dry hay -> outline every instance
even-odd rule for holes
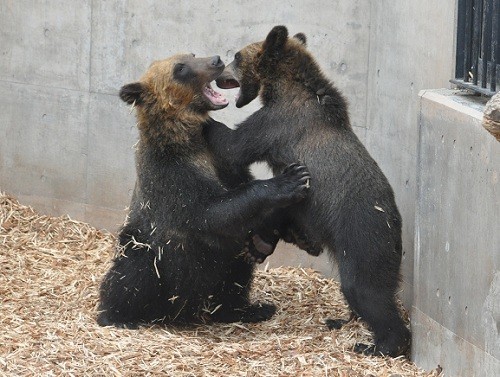
[[[113,236],[65,216],[56,218],[40,215],[7,196],[0,194],[0,329],[0,375],[16,376],[55,375],[107,375],[239,376],[438,376],[437,372],[424,372],[403,358],[363,357],[350,351],[357,341],[370,342],[370,334],[361,322],[354,322],[337,331],[328,331],[322,321],[328,317],[348,317],[348,312],[336,282],[322,278],[312,270],[296,268],[281,268],[258,272],[253,290],[255,298],[276,303],[280,309],[270,321],[256,324],[221,324],[197,326],[192,328],[154,327],[129,330],[99,327],[95,322],[99,282],[109,265],[115,240]]]

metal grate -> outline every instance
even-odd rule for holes
[[[472,90],[478,93],[491,96],[500,89],[500,0],[458,0],[457,41],[456,66],[455,79],[449,80],[460,87]]]

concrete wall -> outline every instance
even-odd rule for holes
[[[412,315],[413,342],[413,357],[418,364],[429,369],[439,364],[445,369],[446,376],[500,376],[500,234],[499,230],[500,206],[499,184],[500,166],[500,143],[482,127],[481,122],[484,102],[470,96],[458,95],[453,91],[423,91],[421,95],[418,164],[418,192],[415,247],[415,285]]]
[[[446,86],[452,74],[454,14],[454,2],[437,5],[433,2],[389,1],[278,1],[185,2],[163,1],[83,1],[76,3],[52,0],[42,2],[6,0],[0,3],[0,90],[6,99],[0,107],[0,187],[45,212],[69,215],[115,231],[122,221],[135,179],[132,147],[137,136],[134,117],[117,97],[119,86],[138,78],[152,61],[180,51],[192,51],[200,56],[218,53],[227,61],[231,60],[235,51],[251,41],[262,39],[274,24],[287,24],[291,33],[306,32],[308,44],[327,74],[349,99],[352,122],[357,133],[377,160],[393,185],[404,222],[403,300],[410,305],[412,289],[416,143],[416,94],[421,88]],[[327,274],[333,270],[326,257],[314,258],[290,250],[276,254],[270,261],[271,265],[286,263],[315,267]],[[228,124],[234,124],[259,107],[257,102],[242,110],[236,110],[233,106],[213,115]]]
[[[137,138],[134,117],[116,95],[120,86],[138,78],[152,61],[182,51],[194,52],[199,56],[218,54],[226,61],[230,61],[236,51],[247,43],[264,38],[271,27],[277,24],[286,24],[291,33],[306,32],[308,44],[327,74],[348,98],[355,131],[378,162],[392,184],[403,219],[403,236],[404,248],[402,298],[408,308],[413,302],[415,213],[417,194],[417,161],[419,137],[418,116],[419,108],[418,93],[421,89],[449,87],[448,80],[453,76],[454,56],[455,1],[327,1],[196,1],[121,0],[72,2],[52,0],[41,2],[25,0],[2,0],[0,6],[0,190],[16,195],[42,212],[57,214],[67,213],[74,217],[114,231],[124,218],[124,208],[128,205],[135,178],[132,146]],[[315,267],[326,274],[332,274],[332,268],[326,256],[317,259],[284,247],[269,260],[271,265],[290,264]],[[258,108],[255,103],[239,111],[233,105],[213,115],[231,126]],[[421,308],[425,300],[415,304],[415,315],[428,312]],[[450,313],[452,318],[459,322],[462,312]],[[418,290],[425,279],[417,274]],[[426,346],[416,341],[417,350]]]
[[[43,212],[69,215],[115,231],[124,219],[124,208],[128,205],[135,178],[132,147],[137,137],[134,116],[116,95],[122,85],[139,78],[153,60],[163,58],[178,52],[193,52],[200,56],[218,54],[228,63],[238,49],[251,42],[263,39],[275,24],[287,24],[291,33],[306,32],[308,43],[327,73],[345,92],[351,103],[352,121],[361,138],[365,137],[365,125],[368,85],[370,5],[364,1],[337,2],[333,7],[329,0],[306,2],[230,1],[197,1],[189,2],[142,0],[81,1],[77,3],[53,0],[39,2],[24,0],[0,2],[0,92],[5,100],[0,105],[0,189],[16,196]],[[287,252],[286,248],[272,260],[271,264],[297,264],[314,267],[330,275],[331,267],[327,258],[309,258],[305,253]],[[237,110],[233,105],[212,115],[229,125],[235,124],[258,108],[258,101],[242,110]],[[227,96],[234,98],[234,91]]]
[[[406,305],[412,301],[413,263],[414,247],[413,243],[416,189],[416,161],[418,137],[417,113],[418,107],[418,92],[422,89],[448,87],[448,81],[454,74],[454,55],[455,1],[395,1],[382,0],[371,2],[370,58],[368,76],[368,99],[366,121],[368,148],[387,175],[394,189],[403,220],[403,298]]]

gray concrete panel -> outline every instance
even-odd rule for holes
[[[413,309],[414,355],[416,362],[430,369],[440,362],[456,374],[497,375],[500,326],[498,256],[491,248],[499,244],[496,228],[498,216],[498,198],[498,149],[475,133],[458,125],[461,120],[448,111],[434,116],[438,121],[422,117],[427,127],[422,134],[423,165],[417,170],[419,134],[417,115],[419,111],[418,91],[430,87],[449,87],[448,79],[453,76],[455,12],[456,2],[414,1],[286,1],[176,2],[169,0],[122,1],[118,0],[69,2],[54,0],[41,1],[0,1],[0,93],[4,99],[0,107],[0,189],[16,195],[44,213],[67,214],[114,231],[122,221],[135,178],[132,145],[136,139],[135,118],[115,95],[122,85],[139,78],[152,61],[180,51],[191,51],[200,56],[218,54],[229,62],[237,50],[248,43],[264,38],[272,26],[285,23],[291,33],[306,32],[310,50],[317,58],[325,73],[348,98],[355,130],[392,184],[403,219],[403,298],[407,307],[411,302],[415,268],[415,305]],[[326,257],[313,258],[286,245],[280,245],[280,249],[270,260],[271,265],[291,264],[314,267],[327,274],[333,268]],[[235,109],[234,90],[224,92],[232,100],[229,107],[212,115],[230,126],[237,123],[259,107],[258,100],[243,109]],[[421,173],[420,200],[416,211],[417,173]],[[414,267],[413,258],[416,229],[418,250]],[[420,226],[415,228],[415,213]],[[427,103],[426,112],[433,110]]]
[[[27,194],[78,202],[84,201],[86,193],[85,179],[87,156],[87,120],[88,94],[64,89],[48,88],[29,85],[0,82],[0,95],[2,99],[2,111],[0,111],[0,127],[4,137],[0,139],[1,162],[0,169],[0,186],[2,190],[18,194]]]
[[[454,55],[455,2],[409,1],[397,1],[382,0],[371,2],[371,17],[366,124],[367,131],[366,146],[388,178],[395,192],[397,203],[403,219],[403,258],[402,273],[404,290],[402,296],[404,302],[408,307],[412,300],[414,240],[414,225],[416,189],[416,163],[418,136],[417,118],[418,106],[418,91],[425,88],[449,87],[448,80],[453,77]]]
[[[430,91],[422,93],[420,123],[419,184],[416,224],[415,286],[414,307],[460,339],[495,358],[497,363],[500,358],[500,342],[499,338],[500,306],[497,301],[500,297],[500,236],[498,220],[500,216],[499,186],[500,162],[500,143],[481,126],[482,113],[473,107],[464,105],[463,97],[454,96],[455,91]],[[413,350],[416,361],[428,358],[429,349],[420,346],[426,336],[426,332],[435,330],[415,321],[414,332],[415,346]],[[458,356],[463,350],[457,346],[454,350]],[[471,366],[478,360],[470,359]],[[449,359],[449,368],[454,361]]]
[[[339,280],[339,275],[336,263],[332,261],[329,254],[326,251],[317,257],[309,255],[305,251],[298,249],[295,245],[282,242],[279,242],[274,253],[262,264],[258,267],[262,269],[284,266],[296,266],[304,268],[311,268],[319,272],[325,276],[329,276],[335,279]]]
[[[104,94],[91,94],[90,99],[89,122],[89,131],[88,135],[89,147],[92,151],[88,158],[87,193],[88,203],[94,206],[117,210],[121,210],[129,205],[136,177],[135,162],[134,158],[135,154],[134,146],[138,139],[138,133],[136,125],[135,110],[132,110],[116,96]]]
[[[195,6],[189,2],[147,0],[134,2],[94,2],[92,13],[92,66],[91,90],[100,93],[116,94],[121,85],[139,78],[153,60],[163,58],[178,52],[193,52],[200,56],[218,54],[228,63],[237,50],[251,42],[263,39],[275,24],[287,24],[290,33],[304,32],[309,37],[308,46],[318,59],[328,77],[335,81],[349,99],[354,126],[364,126],[366,106],[366,78],[368,59],[369,4],[362,1],[336,3],[334,8],[329,0],[314,1],[314,9],[322,9],[318,12],[311,12],[311,2],[272,2],[261,0],[251,2],[240,0],[225,3],[197,2]],[[234,118],[229,116],[229,124],[242,118],[233,105]]]
[[[127,211],[125,208],[121,210],[115,210],[97,206],[90,205],[86,204],[84,207],[84,217],[81,219],[84,221],[91,224],[99,229],[104,229],[110,232],[115,235],[121,227],[126,219]]]
[[[493,377],[500,376],[500,360],[476,346],[468,342],[420,311],[414,307],[412,311],[412,327],[414,335],[412,347],[415,362],[422,368],[429,370],[435,369],[439,365],[443,370],[444,376],[459,377]]]
[[[90,0],[75,1],[53,0],[48,0],[41,2],[25,0],[13,1],[0,1],[0,80],[72,89],[88,90],[89,86],[90,42],[91,38],[90,25],[91,13]]]

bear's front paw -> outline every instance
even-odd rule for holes
[[[211,315],[213,321],[217,322],[226,323],[238,322],[253,323],[264,321],[270,319],[276,311],[276,305],[270,304],[256,302],[256,303],[247,305],[242,307],[233,308],[222,305],[222,307]]]
[[[265,241],[257,234],[254,234],[251,241],[245,244],[244,253],[244,257],[246,262],[251,264],[256,263],[261,263],[270,255],[274,252],[274,247],[272,244]]]
[[[276,306],[272,304],[269,304],[257,302],[253,304],[239,310],[241,311],[241,315],[240,320],[245,323],[254,323],[264,321],[269,319],[275,314],[276,310]]]
[[[305,251],[309,254],[313,256],[319,256],[323,251],[322,245],[310,241],[306,234],[297,230],[291,229],[287,229],[286,233],[283,236],[283,241],[294,244],[300,249]]]
[[[307,195],[310,185],[311,177],[307,168],[299,163],[294,163],[285,168],[282,174],[273,178],[277,188],[276,200],[283,206],[294,204],[304,199]]]

